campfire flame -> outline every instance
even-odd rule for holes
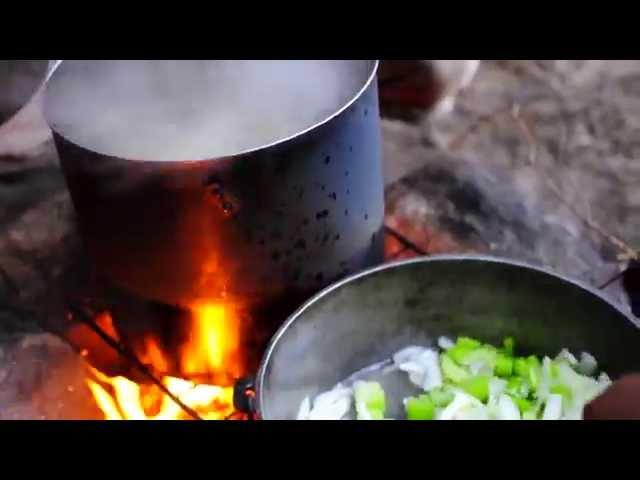
[[[203,303],[192,307],[192,323],[189,337],[180,351],[180,369],[185,378],[163,375],[160,381],[175,397],[205,420],[221,420],[229,417],[234,413],[233,400],[233,381],[242,374],[243,366],[240,350],[239,318],[231,305],[219,303]],[[193,418],[182,407],[156,385],[140,384],[121,376],[110,377],[90,366],[91,378],[87,379],[87,384],[106,420],[180,420]],[[157,340],[148,336],[144,341],[144,350],[137,352],[140,360],[156,373],[168,371],[169,361]],[[218,385],[198,382],[203,376],[214,379]]]

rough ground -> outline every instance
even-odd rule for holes
[[[602,283],[620,268],[619,255],[626,252],[617,239],[632,247],[640,245],[640,170],[640,66],[640,62],[596,61],[484,61],[470,85],[458,97],[451,112],[438,115],[400,115],[383,121],[388,222],[430,253],[478,251],[517,258],[548,266],[596,285]],[[71,349],[53,337],[41,334],[43,326],[52,330],[64,324],[59,304],[65,273],[79,246],[73,227],[72,210],[50,141],[43,141],[42,130],[24,119],[18,127],[22,146],[27,144],[28,132],[33,129],[35,143],[26,147],[22,156],[15,152],[0,152],[0,332],[0,418],[93,418],[96,414],[87,400],[81,361]],[[616,285],[607,290],[615,301],[625,302]]]

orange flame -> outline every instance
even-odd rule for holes
[[[192,325],[190,337],[182,349],[180,357],[181,370],[187,378],[163,376],[161,382],[171,393],[205,420],[220,420],[234,414],[232,381],[242,374],[243,366],[240,355],[239,319],[233,307],[227,304],[201,303],[192,309]],[[87,380],[88,386],[98,406],[107,420],[174,420],[191,419],[187,412],[156,385],[141,385],[122,376],[110,377],[91,367],[92,378]],[[157,371],[167,371],[169,362],[163,353],[160,345],[153,337],[146,337],[144,343],[144,351],[139,353],[140,360]],[[204,375],[224,380],[224,386],[202,384],[188,378]]]

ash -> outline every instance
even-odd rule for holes
[[[640,181],[640,61],[482,61],[473,78],[454,82],[455,88],[437,88],[442,92],[454,92],[456,96],[441,104],[394,105],[394,95],[383,95],[383,112],[393,112],[382,121],[387,189],[387,224],[429,253],[479,252],[511,257],[551,268],[594,285],[601,285],[619,270],[640,239]],[[82,257],[80,243],[74,228],[72,208],[50,140],[22,155],[0,153],[0,418],[101,418],[84,384],[84,361],[55,334],[69,327],[61,304],[76,280],[70,273]],[[616,303],[627,304],[617,283],[605,291]],[[42,142],[40,131],[34,133],[34,141]],[[433,70],[444,66],[441,60]],[[413,88],[409,78],[406,89]]]

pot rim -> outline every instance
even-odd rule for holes
[[[574,285],[591,294],[603,301],[619,313],[636,327],[640,329],[640,320],[633,317],[630,313],[626,312],[615,302],[606,296],[598,289],[579,280],[557,273],[549,268],[537,266],[526,262],[502,257],[486,255],[454,255],[433,255],[395,261],[390,262],[355,273],[327,287],[316,294],[299,307],[281,326],[272,337],[263,356],[256,376],[255,391],[255,409],[258,414],[262,416],[262,408],[264,391],[262,387],[265,379],[266,368],[273,354],[276,345],[289,327],[304,314],[306,310],[323,298],[331,294],[336,290],[359,279],[384,271],[420,263],[449,262],[469,261],[476,262],[485,262],[503,264],[536,271]]]
[[[63,138],[68,142],[84,150],[94,152],[107,157],[123,159],[145,164],[153,165],[168,164],[195,164],[207,162],[214,160],[231,159],[269,149],[295,140],[329,123],[335,118],[339,116],[357,102],[370,87],[376,77],[379,67],[380,60],[369,60],[371,67],[365,82],[363,82],[362,87],[346,102],[327,117],[313,124],[309,127],[294,133],[288,136],[276,139],[272,142],[225,155],[194,159],[170,160],[158,160],[138,158],[129,158],[92,149],[79,144],[57,130],[52,124],[49,117],[46,98],[47,96],[47,87],[44,88],[44,106],[43,110],[45,119],[49,127],[54,134]],[[58,60],[54,68],[48,73],[45,83],[48,83],[52,79],[64,60]]]

